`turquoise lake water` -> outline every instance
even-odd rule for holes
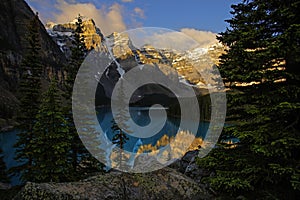
[[[162,136],[167,135],[170,137],[177,134],[180,122],[180,119],[177,119],[168,117],[168,118],[164,126],[158,133],[153,136],[149,138],[139,138],[133,137],[128,134],[129,139],[125,145],[125,149],[129,151],[136,152],[139,146],[147,144],[151,144],[154,145]],[[17,130],[8,132],[0,133],[0,146],[3,151],[4,161],[9,169],[10,168],[18,165],[19,163],[14,160],[16,149],[13,147],[17,140]],[[111,141],[111,140],[115,133],[111,129],[112,114],[110,108],[105,107],[97,109],[98,113],[98,118],[99,124],[101,128],[105,133],[106,138]],[[140,108],[134,107],[130,109],[131,118],[135,121],[134,122],[141,126],[145,126],[150,122],[149,113],[147,108]],[[199,137],[204,137],[210,124],[206,122],[199,123],[199,127],[196,136]],[[18,175],[14,175],[16,176],[11,176],[11,185],[17,185],[21,183]]]

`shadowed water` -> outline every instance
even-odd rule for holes
[[[180,119],[172,118],[168,117],[168,118],[163,128],[158,133],[153,136],[149,138],[139,138],[133,137],[128,134],[128,140],[125,145],[125,149],[132,152],[137,152],[141,146],[149,145],[153,146],[162,138],[167,136],[170,138],[177,135],[180,122]],[[0,146],[3,151],[4,161],[8,169],[12,167],[17,166],[19,163],[14,159],[16,151],[14,145],[17,140],[17,129],[9,132],[0,133]],[[111,130],[113,116],[112,118],[111,108],[106,107],[97,109],[97,113],[99,123],[102,129],[105,133],[108,140],[111,141],[115,133]],[[135,123],[141,126],[144,126],[150,123],[149,112],[148,108],[139,107],[131,107],[130,112],[131,116]],[[200,122],[199,125],[198,131],[196,135],[198,137],[203,138],[205,135],[210,124],[206,122]],[[10,177],[11,185],[16,185],[21,184],[20,177],[17,175]],[[190,123],[195,123],[194,121]]]

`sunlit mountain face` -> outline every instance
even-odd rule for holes
[[[136,66],[146,64],[156,65],[168,76],[170,76],[170,72],[163,69],[163,64],[176,70],[179,81],[185,84],[190,84],[197,88],[207,88],[207,86],[215,84],[212,76],[210,80],[204,80],[203,76],[205,76],[210,72],[206,70],[213,65],[218,64],[220,55],[225,52],[225,47],[221,44],[217,42],[204,46],[201,44],[185,51],[179,52],[174,49],[164,48],[157,48],[150,44],[136,44],[136,41],[132,41],[132,34],[114,32],[105,37],[100,28],[96,26],[93,19],[83,18],[83,35],[87,49],[90,50],[111,51],[116,60],[107,70],[106,74],[111,77],[106,77],[113,85],[115,81],[111,81],[117,79],[122,75],[119,69],[112,65],[116,65],[126,72]],[[49,34],[58,45],[60,47],[61,51],[65,53],[66,57],[70,57],[72,44],[72,34],[76,27],[76,19],[71,22],[67,22],[63,24],[47,23],[46,28]],[[159,39],[165,37],[164,35],[161,36],[154,36],[158,38],[154,38],[149,40],[155,44],[160,42]],[[104,81],[107,88],[113,87],[108,84],[108,83]],[[184,39],[178,38],[179,42],[184,43]],[[117,68],[118,72],[114,72]]]

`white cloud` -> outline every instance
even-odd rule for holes
[[[205,47],[209,46],[218,42],[218,39],[217,41],[216,36],[217,34],[207,31],[202,31],[194,29],[188,28],[183,28],[185,29],[181,29],[181,32],[187,35],[192,38],[198,42],[200,47]]]
[[[132,32],[128,32],[133,42],[136,47],[141,47],[146,44],[149,44],[156,48],[165,48],[177,50],[182,51],[190,50],[197,47],[205,48],[214,44],[218,42],[216,38],[216,34],[211,32],[195,30],[196,29],[189,29],[185,28],[180,31],[173,31],[168,29],[154,28],[142,28]]]
[[[122,0],[122,2],[126,3],[131,2],[133,2],[133,0]]]
[[[197,47],[197,43],[191,39],[181,32],[165,32],[167,33],[159,34],[161,33],[154,34],[151,38],[152,42],[151,40],[150,44],[153,44],[154,47],[159,48],[163,48],[172,49],[180,51],[184,51],[189,50],[193,48]]]
[[[137,29],[134,31],[129,31],[128,33],[134,45],[138,48],[148,44],[156,48],[163,49],[172,49],[180,51],[183,51],[188,50],[194,48],[198,46],[197,42],[181,32],[179,32],[167,29],[151,27],[147,28],[143,28]]]
[[[89,3],[69,3],[63,0],[59,0],[55,7],[61,12],[55,15],[55,23],[65,23],[71,21],[73,21],[78,14],[93,19],[97,25],[105,35],[107,35],[113,32],[121,32],[127,29],[122,15],[122,6],[116,3],[115,3],[108,9],[104,7],[100,9],[96,8],[95,4]]]
[[[144,10],[140,9],[142,8],[137,7],[133,9],[135,10],[134,11],[136,15],[137,15],[141,18],[145,18],[145,15]]]

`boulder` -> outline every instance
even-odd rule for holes
[[[142,199],[153,199],[157,200],[162,199],[211,199],[207,191],[194,182],[193,180],[171,168],[166,168],[150,173],[137,174],[123,173],[118,171],[114,171],[104,174],[99,174],[78,182],[62,183],[27,183],[24,187],[14,199],[28,199],[32,200],[39,199],[59,200],[76,199]]]
[[[182,173],[192,179],[197,183],[199,184],[201,183],[201,179],[204,177],[210,176],[211,172],[210,172],[207,170],[201,168],[197,165],[196,161],[197,155],[198,157],[199,150],[193,150],[195,151],[190,151],[188,152],[179,160],[170,165],[170,167]]]

